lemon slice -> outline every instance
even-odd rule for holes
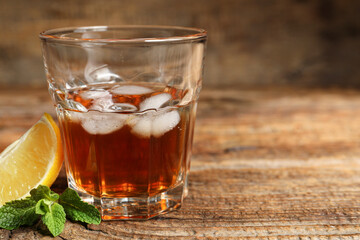
[[[6,148],[0,155],[0,206],[9,201],[22,198],[29,194],[30,190],[41,184],[50,187],[57,177],[61,168],[63,160],[63,153],[59,128],[49,114],[45,113],[39,121],[34,125],[19,139]]]

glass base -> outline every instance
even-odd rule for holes
[[[91,195],[79,189],[69,181],[69,187],[78,193],[82,200],[97,207],[101,214],[103,220],[113,220],[117,219],[126,220],[146,220],[168,212],[180,208],[183,202],[185,185],[181,183],[163,192],[156,195],[145,197],[130,197],[108,198],[104,197],[100,198]]]

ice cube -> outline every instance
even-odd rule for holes
[[[80,93],[81,98],[83,98],[85,100],[101,98],[106,98],[110,96],[111,96],[110,92],[109,92],[105,90],[91,90],[89,91],[85,91]]]
[[[133,85],[126,85],[122,86],[119,86],[115,87],[111,90],[113,94],[120,95],[141,95],[153,92],[155,92],[151,89],[146,87]]]
[[[87,110],[87,108],[80,103],[72,100],[71,99],[67,99],[63,101],[59,101],[59,104],[65,109],[69,108],[77,110],[82,112],[86,112]]]
[[[82,126],[88,133],[93,134],[108,134],[117,130],[121,129],[124,125],[128,116],[125,114],[106,113],[102,113],[95,111],[90,111],[86,113],[78,113],[77,112],[76,117],[80,122]]]
[[[107,82],[114,79],[120,79],[120,76],[110,71],[110,69],[105,65],[103,66],[101,66],[93,71],[91,74],[94,79],[96,79],[96,81],[105,82]]]
[[[113,103],[112,98],[101,98],[94,100],[90,108],[92,110],[96,110],[105,112],[108,111],[113,111],[109,108],[115,103]]]
[[[96,53],[88,52],[89,59],[87,64],[84,70],[84,75],[87,81],[91,83],[94,82],[112,82],[116,80],[118,81],[121,80],[120,76],[114,73],[108,68],[106,64],[104,65],[100,65],[100,66],[96,63],[94,59],[96,59]]]
[[[151,136],[152,126],[152,115],[150,114],[146,114],[146,116],[136,117],[135,117],[128,122],[128,123],[132,128],[131,132],[136,135],[143,138],[148,138]]]
[[[91,110],[104,111],[111,111],[110,107],[114,104],[111,93],[105,90],[94,90],[90,91],[84,92],[80,94],[81,97],[86,100],[92,99],[92,104],[89,109]]]
[[[137,107],[131,104],[125,103],[114,103],[113,105],[109,107],[109,109],[116,112],[117,111],[122,111],[133,112],[137,111]]]
[[[157,114],[152,122],[152,135],[155,137],[159,137],[171,130],[180,122],[180,118],[179,113],[175,110],[169,112],[158,114]]]
[[[147,113],[142,116],[135,117],[127,122],[132,128],[132,133],[144,138],[147,138],[151,136],[158,137],[162,136],[162,135],[171,130],[179,123],[180,119],[179,113],[175,110],[172,111],[163,113],[164,112],[155,112],[157,113],[151,112]]]
[[[160,93],[162,94],[155,95],[148,98],[143,101],[140,105],[140,111],[144,111],[150,109],[159,109],[160,107],[171,99],[171,95],[167,93]]]

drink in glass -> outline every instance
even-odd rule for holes
[[[124,26],[122,27],[91,27],[58,29],[46,31],[41,34],[45,66],[50,93],[56,106],[64,146],[66,168],[69,187],[77,191],[84,200],[97,206],[101,212],[103,219],[147,219],[180,207],[187,192],[187,184],[198,95],[201,87],[204,51],[206,32],[200,29],[173,27],[145,26]]]

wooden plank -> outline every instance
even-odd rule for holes
[[[250,89],[246,90],[233,89],[231,90],[204,90],[201,96],[196,127],[189,191],[183,207],[178,211],[147,221],[106,221],[98,225],[83,225],[67,222],[64,232],[60,235],[61,239],[245,239],[360,239],[360,150],[359,146],[360,128],[360,95],[356,91],[333,90]],[[0,149],[22,134],[46,111],[54,114],[46,89],[36,91],[28,90],[0,90]],[[34,232],[35,227],[10,231],[0,230],[0,239],[47,239],[42,233]],[[53,186],[56,191],[62,191],[66,184],[64,171]]]

